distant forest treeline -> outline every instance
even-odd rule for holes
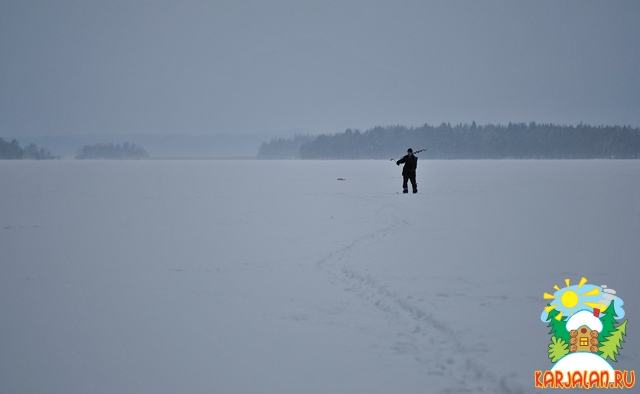
[[[21,147],[18,141],[14,138],[10,143],[0,137],[0,159],[15,160],[23,159],[40,160],[58,159],[61,157],[52,155],[50,152],[42,148],[38,148],[38,145],[32,143],[24,148]]]
[[[399,126],[377,127],[364,132],[348,129],[344,132],[332,135],[308,136],[297,136],[292,139],[275,139],[268,143],[263,143],[258,154],[258,159],[387,159],[401,155],[410,147],[414,149],[428,148],[420,157],[432,159],[598,159],[640,159],[640,129],[626,126],[593,126],[582,124],[575,126],[529,123],[510,123],[506,126],[489,124],[482,126],[473,124],[459,124],[455,126],[445,123],[438,126],[425,125],[417,128]]]
[[[78,150],[76,159],[117,159],[144,158],[149,157],[147,153],[142,147],[126,142],[122,144],[104,143],[100,143],[92,145],[86,145]],[[10,143],[0,137],[0,159],[14,160],[25,159],[37,160],[56,159],[60,159],[60,156],[54,156],[47,150],[40,148],[35,144],[32,143],[23,149],[15,138]]]
[[[291,139],[276,138],[267,143],[263,143],[260,148],[257,157],[259,159],[300,159],[300,150],[303,145],[314,140],[312,137],[305,135],[296,135]]]
[[[92,145],[86,145],[77,151],[76,159],[121,159],[144,158],[148,157],[147,152],[142,147],[126,142],[123,144],[103,143],[99,143]]]

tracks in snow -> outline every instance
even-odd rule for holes
[[[510,394],[529,392],[513,382],[511,376],[499,376],[495,374],[473,356],[473,348],[466,346],[457,331],[438,318],[433,312],[426,310],[407,297],[367,273],[363,273],[349,266],[347,259],[361,248],[376,242],[410,224],[405,220],[357,237],[348,244],[330,253],[315,264],[329,274],[347,283],[348,289],[383,312],[391,322],[399,327],[398,339],[392,347],[397,353],[409,356],[425,366],[425,373],[441,380],[444,393],[499,393]]]

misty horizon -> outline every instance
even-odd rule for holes
[[[451,122],[487,124],[529,121],[559,124],[628,125],[640,128],[640,24],[640,3],[632,1],[590,2],[571,0],[559,2],[498,1],[424,2],[305,2],[283,0],[266,2],[239,1],[170,3],[151,6],[143,1],[96,3],[48,3],[2,2],[0,10],[0,135],[27,141],[29,136],[110,135],[168,135],[264,134],[267,142],[273,130],[294,130],[313,135],[397,124],[413,126]]]
[[[325,159],[380,158],[401,150],[404,145],[411,146],[415,144],[429,146],[431,158],[449,159],[506,158],[536,158],[540,159],[569,158],[637,158],[640,153],[640,129],[625,125],[590,125],[582,123],[575,125],[544,124],[535,122],[500,124],[489,123],[484,124],[470,123],[443,123],[438,126],[426,123],[419,127],[399,125],[373,127],[363,131],[349,128],[338,133],[305,134],[298,131],[262,133],[191,135],[178,134],[156,135],[87,135],[31,136],[24,142],[12,137],[0,136],[7,143],[13,140],[18,143],[38,145],[30,148],[42,148],[55,158],[89,158],[86,154],[87,149],[94,150],[107,145],[119,146],[132,144],[145,151],[143,156],[134,155],[130,158],[174,159],[213,158],[298,159],[315,157]],[[320,137],[334,146],[327,151],[328,146],[318,151],[317,141]],[[495,139],[495,132],[501,136],[493,142],[496,146],[486,145],[487,139]],[[448,135],[445,151],[441,151],[444,135]],[[301,155],[299,151],[303,144],[307,153]],[[502,145],[512,147],[505,150]],[[113,158],[124,158],[118,154]],[[0,153],[0,159],[7,158]],[[308,148],[315,143],[316,148]],[[566,133],[572,136],[567,140]]]

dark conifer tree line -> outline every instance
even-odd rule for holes
[[[302,159],[388,159],[404,153],[408,147],[415,149],[427,148],[427,152],[420,155],[424,158],[438,159],[640,159],[640,128],[632,128],[628,126],[593,126],[582,124],[575,126],[529,123],[510,123],[506,125],[487,124],[481,127],[474,122],[470,124],[459,124],[455,126],[445,123],[438,126],[425,125],[415,128],[400,126],[376,127],[364,132],[348,129],[344,132],[331,135],[320,135],[300,144],[299,148],[290,140],[274,140],[261,146],[258,158],[291,158],[293,154],[288,150],[287,157],[278,156],[276,147],[287,146],[291,149],[298,149],[297,156]]]
[[[300,159],[300,150],[301,146],[313,140],[311,136],[305,135],[296,135],[291,139],[276,138],[267,143],[263,143],[260,148],[257,157],[260,159]]]
[[[49,151],[39,147],[35,144],[31,143],[23,149],[15,138],[10,142],[5,141],[4,139],[0,138],[0,159],[16,160],[20,159],[39,160],[59,159],[61,157],[52,155]]]
[[[144,158],[149,157],[147,153],[142,147],[126,142],[123,144],[103,143],[99,143],[92,145],[86,145],[77,151],[76,159],[129,159]]]

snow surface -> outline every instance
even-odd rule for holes
[[[614,370],[608,362],[597,354],[586,352],[579,352],[575,353],[570,353],[558,361],[551,370],[554,371],[562,371],[564,374],[563,382],[567,383],[569,380],[569,374],[578,371],[605,371],[609,372],[609,382],[611,383],[615,382],[615,375]]]
[[[597,330],[598,332],[602,332],[603,327],[602,323],[600,319],[595,317],[591,311],[584,310],[576,313],[567,320],[566,327],[567,331],[576,330],[582,326],[587,326],[591,330]]]
[[[0,393],[414,393],[463,392],[532,393],[534,371],[553,367],[547,355],[550,329],[539,320],[544,294],[566,278],[614,287],[625,300],[639,300],[640,161],[422,161],[418,170],[419,194],[402,195],[400,169],[389,161],[2,161],[0,165]],[[638,367],[640,310],[633,301],[626,308],[629,330],[616,369],[630,370]]]

